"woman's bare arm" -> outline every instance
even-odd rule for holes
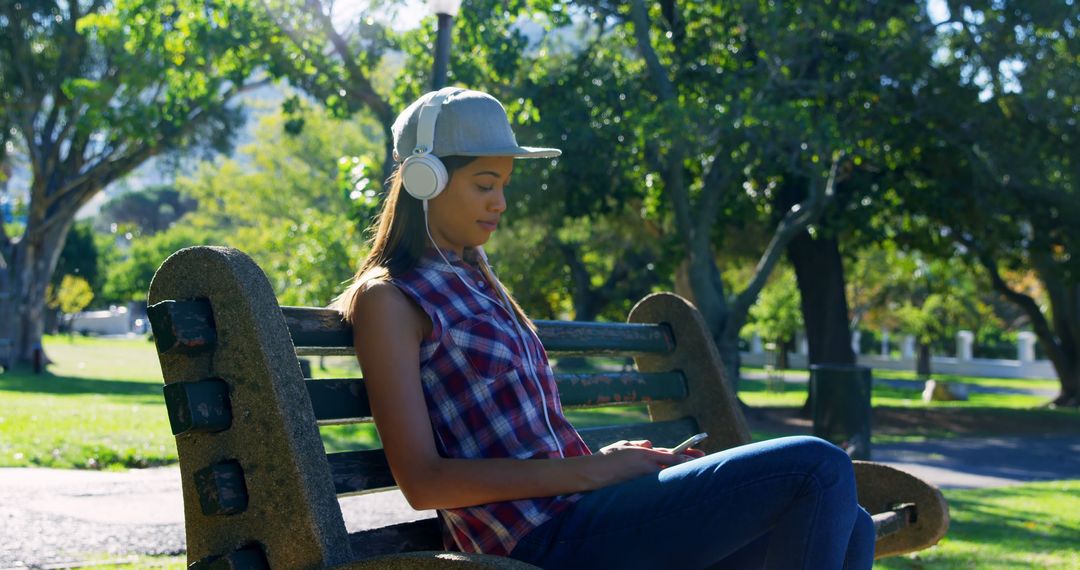
[[[606,448],[596,455],[561,459],[526,460],[512,459],[446,459],[437,453],[420,379],[419,349],[426,330],[431,326],[427,316],[393,285],[383,282],[373,282],[356,296],[354,310],[354,344],[362,368],[374,418],[394,477],[409,503],[416,509],[453,508],[516,499],[551,496],[590,490],[660,470],[663,466],[683,462],[687,457],[674,455],[665,450],[651,449],[647,442],[623,442]]]

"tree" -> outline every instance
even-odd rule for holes
[[[27,360],[42,334],[46,290],[76,212],[101,190],[151,158],[173,150],[197,145],[224,150],[243,113],[228,101],[252,84],[252,73],[263,57],[271,30],[251,0],[232,0],[210,4],[193,0],[162,2],[154,0],[46,0],[0,3],[0,144],[13,137],[26,150],[32,176],[26,225],[20,235],[11,235],[0,219],[0,254],[10,278],[12,293],[9,306],[0,311],[14,329],[15,354]]]
[[[941,229],[924,239],[939,250],[947,246],[969,256],[983,267],[994,289],[1024,310],[1062,385],[1056,405],[1080,406],[1080,243],[1078,182],[1080,178],[1080,127],[1076,118],[1080,104],[1075,94],[1080,75],[1076,62],[1080,54],[1080,4],[1073,2],[1031,3],[1008,0],[999,2],[949,0],[947,17],[937,23],[936,56],[923,81],[925,95],[912,100],[910,113],[924,125],[923,136],[910,138],[908,147],[917,159],[907,171],[909,183],[903,196],[913,219],[928,219]],[[1008,273],[1034,269],[1046,291],[1050,306],[1042,307],[1032,296],[1007,279]]]
[[[198,202],[198,208],[179,220],[169,232],[182,230],[190,235],[204,234],[203,242],[223,241],[250,254],[266,272],[281,304],[325,305],[344,288],[363,249],[362,227],[357,222],[357,202],[363,201],[362,190],[358,190],[351,180],[339,178],[341,156],[368,156],[379,151],[378,125],[369,120],[342,121],[319,109],[305,109],[300,114],[306,126],[294,135],[283,127],[291,117],[280,112],[261,119],[252,144],[241,147],[238,156],[202,162],[191,176],[181,177],[176,185],[183,195]],[[361,208],[361,217],[367,217],[369,210]]]
[[[166,229],[182,216],[196,207],[195,201],[183,196],[174,188],[164,185],[157,185],[142,190],[125,192],[112,198],[102,206],[95,220],[95,226],[98,231],[108,232],[115,231],[114,226],[131,226],[140,234],[152,234]]]
[[[133,240],[125,256],[108,266],[102,293],[104,297],[120,302],[144,301],[152,278],[157,269],[167,257],[182,248],[207,244],[223,244],[223,240],[204,230],[196,230],[189,227],[175,226],[168,230]]]
[[[392,13],[398,9],[395,2],[374,1],[344,27],[345,33],[336,27],[333,0],[306,0],[299,2],[280,0],[262,0],[263,11],[274,23],[282,37],[272,52],[269,71],[277,77],[288,79],[290,83],[322,103],[338,118],[349,117],[362,110],[370,114],[382,135],[378,175],[372,177],[379,182],[388,178],[394,165],[391,126],[396,116],[399,101],[395,91],[391,73],[384,74],[384,56],[399,46],[396,33],[382,20],[373,18],[370,12],[386,9]],[[299,132],[305,126],[301,114],[303,106],[299,97],[291,97],[283,108],[292,116],[285,126],[291,132]]]
[[[778,357],[777,368],[787,369],[787,354],[797,332],[803,329],[804,325],[799,291],[794,273],[790,269],[784,268],[774,274],[774,279],[763,290],[750,310],[750,323],[745,327],[764,339],[776,343]]]
[[[922,377],[930,377],[932,349],[941,350],[952,342],[960,330],[973,330],[983,335],[1002,324],[982,297],[981,284],[977,271],[960,256],[927,255],[917,250],[906,251],[891,240],[882,244],[864,247],[851,263],[851,271],[854,277],[851,295],[859,322],[872,327],[905,332],[914,336],[917,342],[916,371]]]
[[[68,274],[64,276],[57,288],[50,285],[48,307],[59,310],[63,315],[71,315],[83,310],[93,301],[94,295],[89,283],[85,278]]]
[[[878,103],[895,100],[895,93],[912,89],[906,81],[919,38],[903,23],[919,15],[915,6],[879,3],[833,2],[814,5],[751,2],[715,3],[577,2],[593,16],[595,35],[584,42],[597,66],[614,71],[584,75],[578,67],[554,74],[560,89],[572,89],[576,97],[598,101],[588,121],[567,124],[563,141],[585,130],[622,148],[608,170],[624,169],[629,182],[618,192],[635,197],[684,257],[692,296],[710,326],[732,377],[737,375],[737,333],[776,262],[798,235],[814,228],[835,190],[870,166],[881,168],[889,145],[882,144],[881,125],[895,108]],[[743,290],[729,291],[723,283],[719,252],[731,247],[751,226],[769,227],[757,252],[759,270]],[[842,277],[829,290],[843,298]],[[847,335],[836,335],[840,347],[848,347]],[[803,296],[805,303],[825,303],[820,299]],[[842,270],[837,255],[830,272]],[[846,328],[846,311],[839,311],[841,326]]]

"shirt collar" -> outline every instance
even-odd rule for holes
[[[456,251],[449,249],[437,248],[430,244],[426,247],[422,260],[429,264],[444,265],[448,261],[455,266],[470,269],[477,269],[479,262],[479,256],[475,248],[467,247],[464,250],[463,255],[459,255]],[[440,250],[446,261],[439,254]]]

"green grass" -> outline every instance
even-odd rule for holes
[[[161,389],[162,383],[156,355],[151,344],[144,339],[106,340],[77,337],[47,337],[44,342],[46,352],[55,363],[48,366],[46,374],[36,375],[24,368],[0,374],[0,397],[4,403],[0,411],[0,467],[38,466],[43,467],[108,469],[160,465],[176,462],[175,442],[168,425]]]
[[[998,408],[1031,409],[1045,406],[1050,399],[1046,396],[1027,394],[969,392],[967,401],[939,402],[923,402],[921,398],[922,386],[914,383],[907,387],[893,387],[876,382],[872,394],[872,406],[877,407],[971,408],[992,407]],[[769,391],[764,380],[744,379],[739,382],[739,397],[750,406],[779,407],[790,407],[801,406],[806,399],[807,391],[806,384],[787,384],[783,391]],[[1035,389],[1054,390],[1059,386],[1055,380],[1004,379],[934,375],[937,379],[996,389]],[[916,380],[913,372],[874,370],[873,375],[878,379]]]
[[[949,490],[944,492],[950,506],[951,526],[945,538],[936,546],[912,555],[883,559],[874,567],[889,570],[944,570],[977,568],[981,570],[1044,569],[1080,569],[1080,550],[1076,547],[1080,534],[1080,480],[1029,484],[1003,488],[968,490]]]
[[[186,555],[165,555],[157,556],[132,554],[120,556],[100,553],[86,553],[78,555],[78,561],[73,561],[69,564],[57,564],[45,566],[47,568],[70,568],[89,569],[106,568],[112,570],[138,570],[150,568],[173,570],[181,570],[187,567]]]

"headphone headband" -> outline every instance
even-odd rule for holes
[[[414,197],[424,202],[424,207],[427,208],[427,201],[438,195],[445,187],[448,182],[449,176],[443,164],[433,153],[436,120],[446,99],[462,89],[450,87],[438,91],[421,107],[417,121],[417,143],[410,156],[402,162],[402,173],[405,190]]]
[[[420,110],[417,129],[417,144],[413,151],[413,155],[433,152],[436,120],[446,99],[461,89],[450,87],[438,91]]]

